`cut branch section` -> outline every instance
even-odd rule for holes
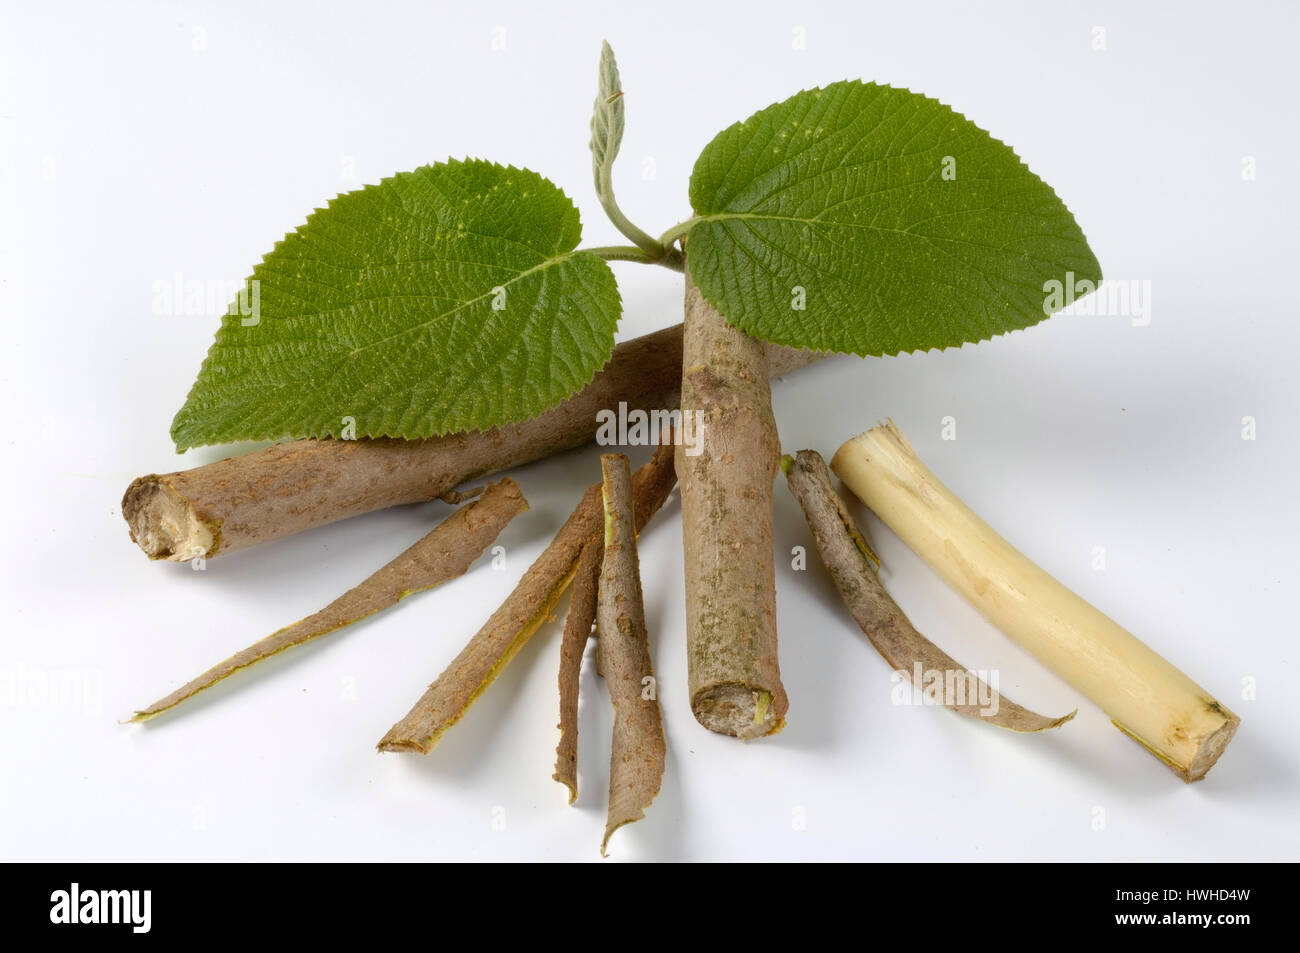
[[[829,473],[822,457],[814,451],[806,450],[781,461],[789,488],[802,507],[820,555],[848,609],[873,646],[895,670],[909,679],[917,689],[929,692],[934,701],[963,715],[1016,731],[1031,732],[1059,726],[1074,717],[1074,712],[1058,718],[1049,718],[1029,710],[1004,697],[920,634],[882,585],[877,574],[877,560],[852,517],[830,485]],[[917,684],[916,673],[922,673],[922,684]],[[948,686],[957,688],[950,696]]]
[[[150,558],[184,561],[200,556],[209,558],[378,509],[439,498],[467,480],[526,463],[593,441],[599,427],[596,414],[625,402],[630,410],[671,410],[678,406],[681,381],[682,329],[679,325],[617,345],[610,362],[584,390],[528,422],[482,432],[459,433],[423,440],[360,439],[291,441],[184,471],[140,477],[128,487],[121,506],[133,540]],[[822,354],[775,347],[769,349],[767,374],[780,376],[821,358]]]
[[[249,646],[148,707],[137,712],[132,720],[143,721],[161,714],[230,675],[289,648],[334,631],[391,606],[409,594],[428,589],[463,574],[515,516],[529,508],[516,482],[508,478],[489,485],[475,500],[457,510],[434,529],[377,572],[320,611]]]
[[[771,402],[763,343],[734,328],[702,296],[688,275],[686,279],[682,398],[683,418],[698,427],[697,453],[689,453],[686,440],[677,449],[676,463],[682,498],[689,690],[693,712],[701,724],[712,731],[748,739],[780,731],[788,706],[778,664],[773,539],[773,487],[780,451]]]
[[[659,792],[665,767],[666,749],[645,619],[636,540],[632,483],[627,456],[609,453],[601,457],[605,530],[597,609],[599,645],[604,676],[614,710],[607,823],[601,850],[603,855],[613,833],[620,827],[643,818],[645,810]]]
[[[601,484],[592,484],[554,539],[528,570],[508,598],[410,710],[378,743],[379,751],[411,751],[427,754],[480,696],[551,613],[571,581],[585,544],[603,538]],[[664,446],[635,474],[638,529],[661,506],[674,485],[672,447]]]
[[[888,526],[989,620],[1105,711],[1115,725],[1167,764],[1183,781],[1198,781],[1213,766],[1238,728],[1239,718],[1177,668],[1030,561],[970,510],[927,468],[897,427],[891,421],[844,443],[831,462],[832,469]]]

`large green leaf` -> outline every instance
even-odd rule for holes
[[[358,436],[424,437],[457,430],[480,429],[533,417],[584,386],[608,359],[621,309],[617,286],[604,260],[576,250],[582,228],[576,208],[556,186],[535,173],[476,160],[426,166],[336,198],[278,244],[252,272],[259,293],[245,295],[225,318],[189,397],[171,425],[178,449],[204,444],[267,438],[348,435],[348,417]]]
[[[687,262],[694,282],[731,323],[760,338],[792,346],[874,355],[958,345],[1033,324],[1048,315],[1046,281],[1101,280],[1100,268],[1074,218],[1048,185],[1028,170],[1012,150],[943,104],[906,90],[852,81],[800,93],[723,131],[702,151],[691,176],[690,199],[698,220],[689,231]]]

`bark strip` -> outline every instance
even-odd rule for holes
[[[600,483],[590,485],[576,508],[551,543],[526,572],[512,593],[411,709],[378,743],[378,750],[429,753],[491,683],[551,613],[571,581],[584,545],[603,536]],[[638,529],[662,506],[674,484],[672,446],[660,447],[649,462],[638,470],[635,478]]]
[[[1018,732],[1034,732],[1058,726],[1074,717],[1077,711],[1055,719],[1031,711],[1004,697],[919,633],[883,586],[877,575],[878,562],[849,512],[831,486],[825,460],[815,451],[803,450],[794,457],[785,456],[781,465],[789,488],[802,507],[820,555],[848,609],[870,642],[892,667],[937,702],[962,715]],[[916,681],[916,673],[923,673],[922,684]],[[956,690],[949,696],[949,685]]]
[[[831,462],[832,471],[874,512],[953,587],[993,623],[1081,693],[1096,703],[1120,730],[1134,738],[1187,782],[1201,779],[1215,763],[1236,732],[1241,720],[1180,670],[1026,558],[967,507],[924,464],[900,430],[890,421],[844,443]]]
[[[670,410],[679,407],[683,326],[679,325],[617,345],[610,361],[581,392],[530,421],[482,432],[459,433],[428,439],[294,440],[188,470],[137,478],[127,489],[121,505],[133,539],[150,558],[180,561],[223,554],[378,509],[439,498],[467,480],[527,463],[592,442],[598,428],[596,414],[625,402],[630,410]],[[768,353],[767,373],[778,377],[826,355],[773,346]]]
[[[601,456],[605,531],[597,606],[600,652],[607,685],[614,710],[607,823],[600,851],[604,855],[611,836],[620,827],[643,818],[644,812],[660,791],[667,755],[649,646],[637,550],[631,475],[627,457],[619,453]]]
[[[463,574],[514,517],[529,507],[516,482],[507,478],[487,486],[478,498],[459,509],[396,558],[322,610],[251,645],[151,705],[136,712],[132,721],[144,721],[159,715],[240,670],[287,649],[343,627],[393,605],[411,593],[426,590]]]
[[[560,706],[559,727],[561,734],[556,751],[556,766],[553,779],[569,787],[569,804],[575,803],[578,794],[577,775],[579,689],[582,658],[596,618],[598,585],[603,553],[603,541],[588,541],[583,548],[574,577],[573,590],[561,642],[561,658],[558,679]]]
[[[681,488],[686,590],[686,617],[689,687],[692,709],[699,723],[713,731],[749,739],[781,730],[789,703],[780,678],[777,649],[772,511],[773,487],[780,450],[771,404],[763,343],[729,325],[686,276],[682,407],[703,429],[699,454],[687,454],[685,443],[677,448],[676,465]]]

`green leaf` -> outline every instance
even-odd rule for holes
[[[243,440],[357,435],[417,438],[467,429],[484,429],[533,417],[583,387],[609,358],[621,309],[616,283],[604,260],[577,250],[581,229],[578,211],[558,187],[533,172],[476,160],[426,166],[336,198],[267,254],[227,316],[171,431],[178,448]]]
[[[690,197],[697,219],[688,232],[688,268],[703,294],[734,325],[757,337],[786,345],[872,356],[958,345],[1034,324],[1049,315],[1045,282],[1101,278],[1100,266],[1066,206],[1009,148],[943,104],[906,90],[851,80],[800,93],[723,131],[702,151],[691,176]]]
[[[599,66],[598,93],[592,110],[590,148],[592,153],[593,169],[598,194],[602,189],[602,184],[609,182],[610,171],[619,151],[624,132],[625,118],[625,106],[618,69],[613,51],[607,41],[603,41]]]

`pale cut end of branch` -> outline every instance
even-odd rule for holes
[[[249,646],[133,716],[132,721],[147,721],[173,708],[224,679],[271,656],[341,628],[391,606],[412,593],[428,589],[464,574],[513,518],[529,508],[517,483],[507,478],[487,486],[478,498],[460,509],[378,571],[320,611]]]
[[[604,519],[605,534],[597,603],[597,620],[606,683],[614,710],[607,823],[601,846],[603,856],[614,831],[645,816],[645,811],[660,791],[666,760],[666,749],[646,626],[637,550],[632,481],[627,457],[621,454],[602,455]]]
[[[725,683],[710,686],[696,693],[692,699],[692,708],[699,723],[711,731],[748,740],[780,732],[784,726],[784,719],[778,717],[773,710],[771,693],[765,689],[744,683]]]
[[[806,449],[793,458],[784,456],[781,467],[789,488],[803,509],[820,555],[850,613],[873,646],[892,667],[938,703],[962,715],[1017,732],[1035,732],[1060,726],[1074,717],[1075,711],[1057,719],[1040,715],[1000,695],[975,674],[958,663],[918,632],[878,579],[876,571],[878,561],[849,512],[831,486],[829,473],[821,455]]]
[[[1240,718],[1212,700],[1207,704],[1212,713],[1224,716],[1223,724],[1202,737],[1191,760],[1184,765],[1167,756],[1164,750],[1154,747],[1137,734],[1118,721],[1112,720],[1114,726],[1158,758],[1186,783],[1202,780],[1222,754],[1240,726]]]
[[[135,479],[126,491],[121,506],[132,539],[150,559],[182,561],[206,556],[215,549],[220,537],[220,525],[199,519],[191,502],[169,485],[162,476],[154,474]]]
[[[1103,710],[1114,723],[1188,782],[1198,780],[1214,765],[1237,730],[1239,718],[1152,649],[1031,562],[976,515],[926,467],[899,428],[889,421],[846,442],[835,455],[831,467],[841,480],[905,542],[989,620]]]

